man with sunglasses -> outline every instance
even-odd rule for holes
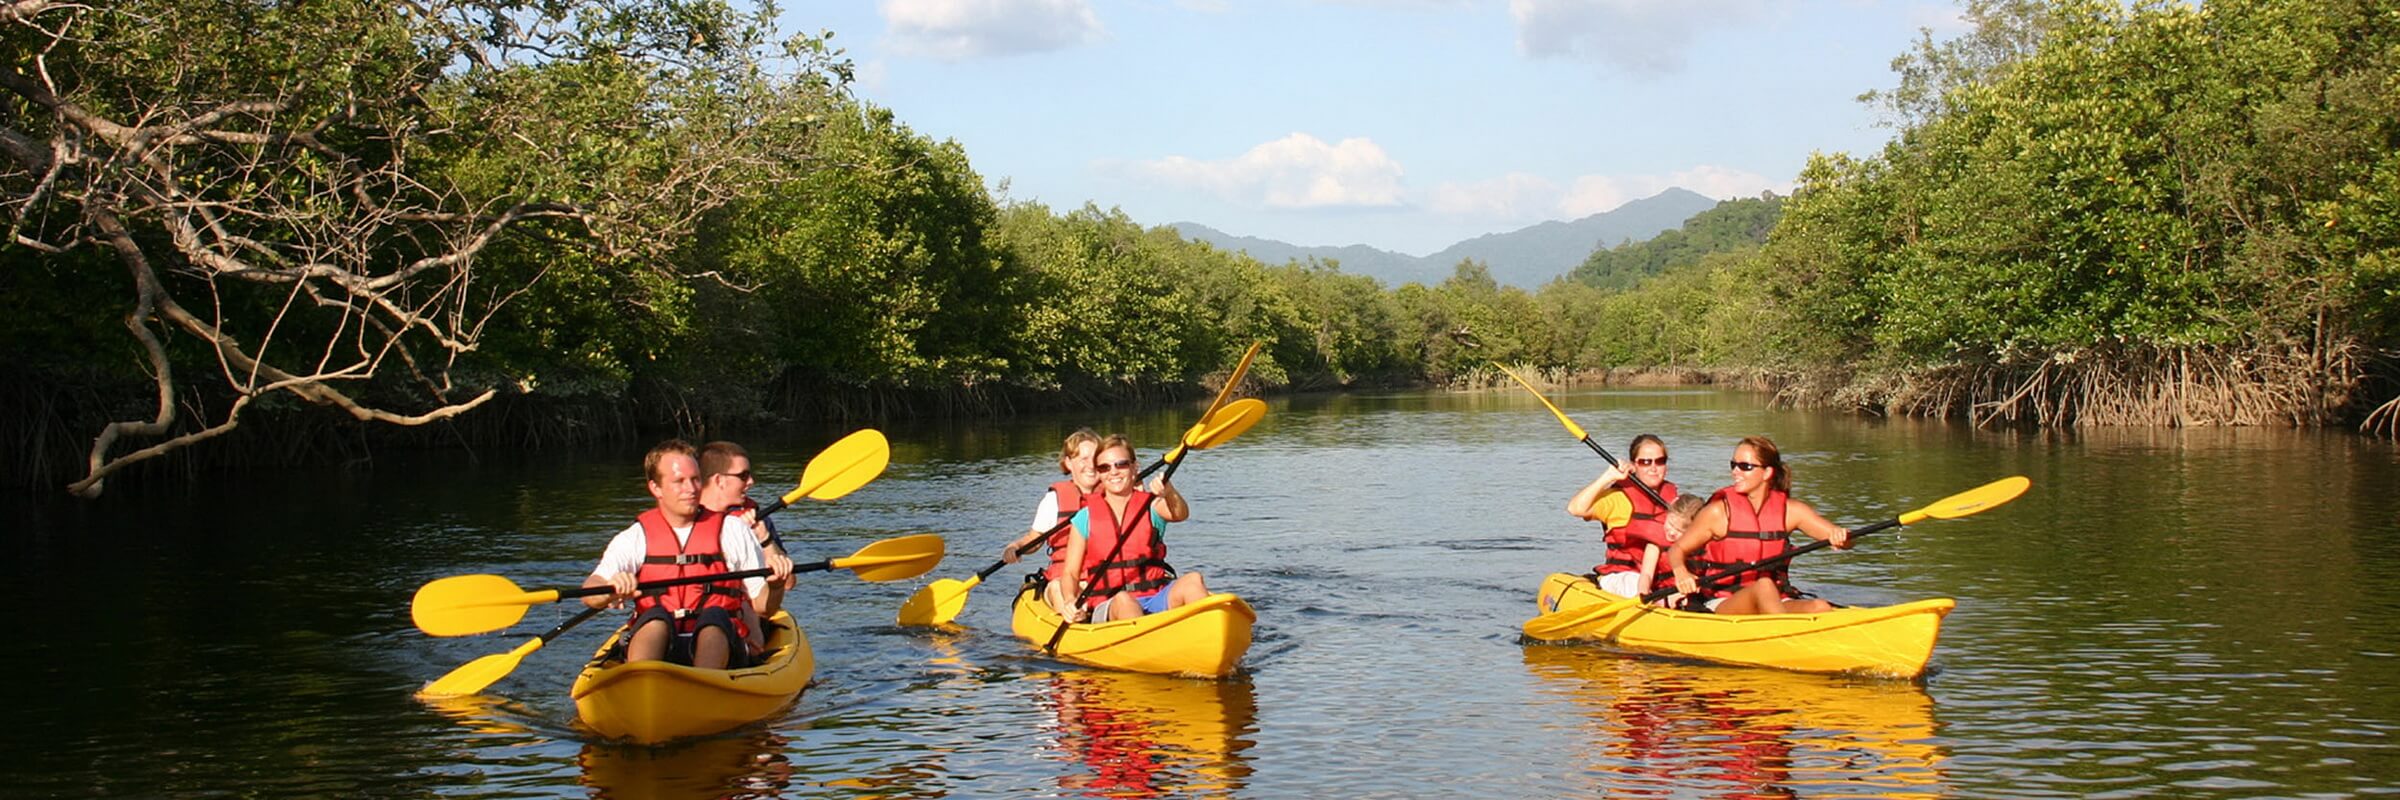
[[[785,592],[796,583],[797,576],[791,573],[793,563],[785,551],[773,522],[759,515],[760,504],[746,495],[755,480],[751,462],[744,448],[733,442],[719,440],[700,447],[698,463],[703,478],[699,504],[708,510],[729,515],[748,524],[763,554],[764,564],[783,577],[767,581],[767,591],[758,604],[757,614],[763,619],[781,607]]]

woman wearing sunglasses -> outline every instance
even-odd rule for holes
[[[1666,556],[1679,591],[1704,598],[1706,609],[1722,614],[1811,613],[1835,608],[1823,599],[1795,597],[1783,566],[1745,572],[1715,581],[1705,590],[1699,587],[1695,567],[1712,576],[1789,551],[1789,535],[1794,529],[1845,550],[1849,545],[1849,531],[1825,519],[1806,503],[1789,498],[1790,475],[1774,443],[1764,435],[1742,438],[1729,465],[1734,483],[1714,494]]]
[[[1670,505],[1679,499],[1676,485],[1666,480],[1668,452],[1660,437],[1646,433],[1635,437],[1627,449],[1631,459],[1623,464],[1614,464],[1570,499],[1565,510],[1574,517],[1603,523],[1606,529],[1604,561],[1593,568],[1600,589],[1627,598],[1647,595],[1654,585],[1665,585],[1673,580],[1660,556],[1674,540],[1669,524],[1673,509],[1661,506],[1633,482],[1648,486]]]
[[[1074,533],[1069,540],[1063,562],[1073,566],[1082,592],[1083,610],[1092,622],[1131,618],[1175,608],[1207,597],[1208,591],[1199,572],[1177,575],[1167,562],[1163,531],[1167,523],[1187,520],[1190,511],[1184,497],[1162,476],[1146,491],[1136,486],[1136,474],[1140,465],[1126,436],[1112,434],[1102,441],[1093,468],[1100,476],[1100,492],[1086,497],[1083,507],[1070,519]]]

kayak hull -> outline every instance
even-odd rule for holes
[[[627,663],[610,658],[623,629],[602,646],[572,685],[571,693],[583,724],[605,737],[647,744],[720,732],[765,718],[791,704],[813,677],[814,659],[808,641],[787,612],[778,612],[769,622],[768,650],[759,665],[739,670],[710,670],[657,661]]]
[[[1852,673],[1912,679],[1922,675],[1934,649],[1943,617],[1956,605],[1953,599],[1939,598],[1882,607],[1845,608],[1816,614],[1722,615],[1626,605],[1614,612],[1598,614],[1553,638],[1602,641],[1627,650],[1733,664],[1820,673]],[[1557,572],[1544,580],[1537,598],[1540,615],[1619,602],[1625,599],[1601,590],[1584,576]]]
[[[1125,671],[1204,677],[1221,677],[1233,673],[1251,643],[1255,612],[1243,599],[1231,593],[1218,593],[1174,609],[1127,620],[1071,624],[1059,641],[1054,656],[1079,663]],[[1012,619],[1013,633],[1039,648],[1049,644],[1062,620],[1048,605],[1040,601],[1030,583],[1017,597]]]

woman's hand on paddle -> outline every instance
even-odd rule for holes
[[[1031,540],[1034,533],[1030,533],[1026,536],[1014,539],[1005,544],[1001,556],[1001,561],[1006,564],[1015,564],[1021,559],[1018,550]]]
[[[1687,570],[1677,569],[1674,574],[1674,583],[1680,595],[1692,595],[1698,592],[1698,584],[1695,576]]]

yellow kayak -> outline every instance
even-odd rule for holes
[[[1072,624],[1060,639],[1055,656],[1100,667],[1146,673],[1220,677],[1232,672],[1250,645],[1255,612],[1244,600],[1231,593],[1218,593],[1181,607],[1128,620]],[[1062,619],[1035,595],[1035,584],[1030,583],[1017,595],[1012,624],[1013,633],[1038,647],[1049,644]]]
[[[1952,599],[1940,598],[1882,607],[1840,609],[1816,614],[1720,615],[1620,604],[1624,598],[1602,591],[1585,576],[1557,572],[1543,581],[1537,601],[1540,615],[1618,603],[1617,611],[1598,614],[1545,638],[1599,640],[1630,650],[1725,663],[1824,673],[1860,673],[1886,677],[1915,678],[1922,674],[1935,646],[1942,618],[1956,605]]]
[[[583,723],[603,736],[647,744],[719,732],[762,719],[789,705],[808,684],[814,672],[813,654],[806,639],[787,612],[778,612],[768,622],[768,650],[759,665],[739,670],[707,670],[660,661],[625,663],[610,656],[623,629],[604,643],[573,684],[571,693]]]

